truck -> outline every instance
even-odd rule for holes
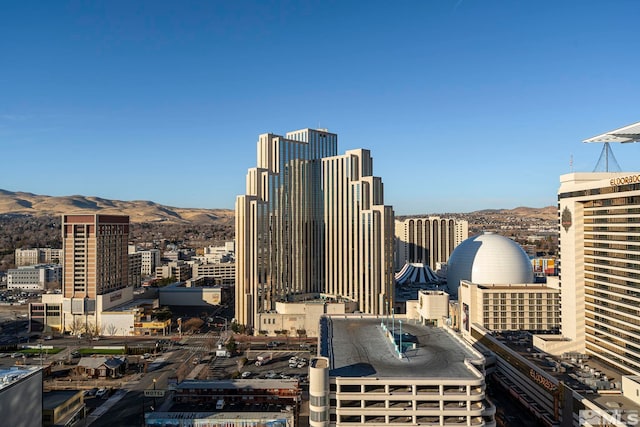
[[[264,353],[257,356],[255,364],[256,366],[260,366],[268,364],[272,359],[272,353]]]
[[[216,357],[224,357],[226,358],[231,357],[231,353],[228,350],[224,349],[217,349],[216,352]]]

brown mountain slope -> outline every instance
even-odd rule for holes
[[[218,224],[229,225],[233,223],[234,214],[233,210],[225,209],[211,209],[181,208],[165,206],[149,201],[127,201],[111,200],[95,197],[78,195],[57,197],[20,192],[13,192],[0,189],[0,214],[17,214],[39,216],[58,216],[63,214],[78,213],[122,214],[129,215],[132,223],[160,222],[179,223]]]

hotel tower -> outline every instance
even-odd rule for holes
[[[273,311],[277,302],[297,301],[322,296],[345,301],[355,301],[359,310],[365,313],[383,313],[387,302],[393,301],[393,228],[394,216],[392,208],[384,205],[382,179],[373,176],[373,161],[369,150],[349,150],[343,155],[337,155],[337,135],[321,129],[303,129],[282,135],[260,134],[257,145],[257,167],[249,169],[246,179],[246,194],[238,196],[236,202],[236,298],[235,305],[237,322],[248,327],[255,327],[256,314]]]
[[[624,372],[640,375],[640,172],[606,172],[572,173],[561,176],[558,194],[558,203],[560,223],[560,277],[562,309],[562,334],[573,341],[575,351],[588,354],[617,367]],[[584,142],[634,142],[640,140],[640,122],[590,139]]]
[[[128,281],[129,273],[128,255],[129,217],[119,215],[79,214],[63,215],[62,224],[63,257],[64,261],[62,291],[62,310],[64,317],[63,324],[68,326],[75,322],[85,325],[89,323],[99,323],[99,315],[104,310],[131,299],[131,292]]]

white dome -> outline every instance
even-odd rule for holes
[[[460,280],[466,280],[478,284],[496,284],[501,285],[529,283],[533,283],[533,271],[531,262],[528,256],[520,246],[512,240],[501,235],[490,233],[485,233],[465,240],[454,249],[448,261],[447,278],[447,286],[453,295],[457,295]]]

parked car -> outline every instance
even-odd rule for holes
[[[96,394],[99,390],[98,388],[91,388],[93,389],[85,390],[85,393],[84,391],[85,396],[95,396]]]
[[[96,392],[95,396],[98,398],[103,398],[107,396],[108,394],[108,389],[106,388],[101,388]]]
[[[250,377],[253,374],[249,371],[246,371],[241,374],[241,378],[245,379]]]

